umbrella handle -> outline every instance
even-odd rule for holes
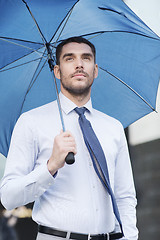
[[[74,153],[73,152],[69,152],[65,159],[65,162],[68,164],[73,164],[75,161]]]

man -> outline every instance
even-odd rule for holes
[[[54,68],[55,77],[61,80],[61,89],[60,98],[66,130],[64,133],[61,129],[61,125],[56,101],[25,113],[21,116],[17,123],[13,133],[4,176],[1,186],[1,192],[2,202],[6,208],[10,209],[35,201],[33,212],[33,219],[41,226],[36,240],[55,239],[77,239],[81,240],[86,239],[107,239],[110,233],[118,230],[119,225],[114,216],[111,198],[99,179],[96,173],[89,153],[84,141],[81,129],[78,122],[79,117],[74,109],[77,107],[85,107],[87,110],[84,114],[91,123],[94,130],[102,146],[107,162],[111,186],[114,192],[119,210],[125,237],[122,239],[133,240],[137,240],[137,234],[135,210],[136,204],[135,192],[130,162],[125,138],[123,128],[118,121],[92,108],[90,96],[91,94],[91,87],[98,74],[98,67],[95,61],[95,48],[90,42],[83,38],[79,37],[64,40],[57,48],[56,54],[57,64]],[[75,162],[72,166],[65,163],[65,158],[69,152],[75,153]]]

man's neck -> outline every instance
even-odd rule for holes
[[[74,95],[69,93],[69,92],[61,90],[62,94],[65,96],[73,102],[79,107],[83,106],[89,101],[90,97],[90,93],[89,92],[86,96],[84,95]]]

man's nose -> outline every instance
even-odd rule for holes
[[[83,68],[83,60],[81,59],[77,59],[76,62],[76,68]]]

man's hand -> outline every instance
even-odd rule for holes
[[[58,169],[63,167],[65,163],[65,159],[67,155],[69,152],[73,152],[75,154],[77,153],[75,140],[71,133],[68,131],[64,131],[66,132],[61,131],[61,133],[55,137],[53,147],[52,154],[49,160],[48,161],[48,169],[51,174],[54,175]]]

